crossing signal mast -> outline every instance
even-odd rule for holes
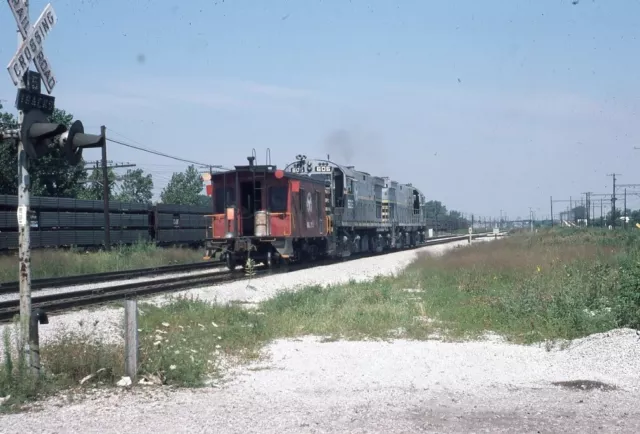
[[[15,140],[18,145],[18,201],[17,218],[19,229],[20,331],[20,347],[32,372],[37,375],[40,369],[38,338],[38,322],[47,324],[46,315],[38,311],[32,312],[31,301],[30,238],[30,226],[28,220],[30,201],[30,193],[29,160],[42,158],[56,148],[62,149],[64,156],[72,166],[81,163],[83,149],[103,147],[103,167],[106,160],[106,148],[104,126],[100,135],[86,134],[81,121],[77,120],[68,128],[63,124],[50,122],[48,118],[53,113],[55,106],[55,98],[51,94],[57,82],[50,61],[43,53],[43,43],[57,22],[57,17],[51,3],[47,4],[33,26],[30,25],[28,0],[7,0],[16,21],[18,29],[18,49],[7,67],[11,80],[17,88],[16,107],[19,111],[18,128],[8,129],[0,129],[0,140]],[[48,94],[43,94],[40,85],[44,84]],[[29,69],[32,62],[35,64],[37,72]],[[105,220],[108,225],[108,205]],[[107,238],[104,245],[110,244]]]

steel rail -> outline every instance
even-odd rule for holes
[[[31,298],[33,309],[41,309],[47,312],[52,312],[79,307],[89,306],[136,296],[155,294],[216,284],[243,279],[246,276],[238,276],[230,272],[216,272],[193,276],[183,276],[140,283],[139,282],[94,289],[51,294]],[[10,321],[15,315],[19,314],[19,300],[14,299],[0,302],[0,322]]]
[[[164,274],[194,271],[215,267],[223,267],[219,264],[210,262],[195,263],[160,266],[141,269],[125,270],[89,274],[66,276],[38,279],[32,281],[32,290],[37,290],[94,283],[105,281],[114,281],[142,277],[147,277]],[[19,284],[16,280],[12,282],[0,283],[0,295],[19,293]]]

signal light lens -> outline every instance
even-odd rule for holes
[[[282,179],[284,176],[284,171],[280,169],[279,169],[275,171],[275,175],[276,179]]]

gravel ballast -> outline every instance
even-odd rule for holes
[[[69,286],[50,288],[45,288],[32,291],[32,297],[37,297],[41,296],[59,294],[76,291],[85,290],[92,290],[104,288],[116,285],[120,285],[136,283],[144,283],[171,278],[194,276],[215,272],[223,272],[228,269],[222,267],[218,269],[213,269],[215,268],[193,271],[161,274],[151,277],[138,277],[130,279],[106,280],[99,282],[89,283]],[[17,292],[12,294],[0,294],[0,301],[14,300],[20,298]]]
[[[268,347],[269,358],[257,365],[235,369],[229,383],[195,390],[172,390],[149,387],[132,391],[98,392],[81,401],[68,402],[62,397],[45,402],[40,411],[0,417],[0,432],[135,433],[183,432],[238,433],[377,432],[382,433],[413,432],[561,432],[574,433],[597,432],[640,432],[640,416],[637,403],[640,380],[640,354],[636,332],[622,329],[574,341],[567,349],[547,351],[543,346],[521,346],[492,341],[460,343],[402,341],[386,342],[322,342],[317,338],[276,341]],[[601,381],[617,389],[606,391],[557,386],[552,382],[574,380]]]

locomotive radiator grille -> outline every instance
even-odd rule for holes
[[[388,222],[389,220],[389,202],[387,201],[382,201],[381,215],[383,223],[384,222]]]

